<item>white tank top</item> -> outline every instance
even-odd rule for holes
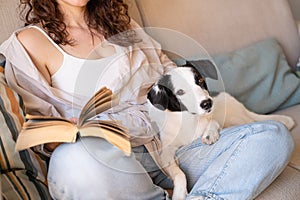
[[[106,69],[116,56],[118,54],[118,50],[117,45],[114,45],[115,49],[115,53],[111,56],[103,58],[97,59],[84,59],[73,56],[67,53],[47,35],[45,31],[40,28],[36,26],[31,26],[42,32],[57,49],[62,53],[63,57],[63,62],[58,71],[54,73],[51,77],[51,81],[52,87],[74,94],[82,95],[88,98],[101,87],[105,86],[107,85],[99,85],[103,71]]]

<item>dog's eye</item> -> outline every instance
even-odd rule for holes
[[[177,95],[181,95],[180,96],[185,94],[185,91],[181,89],[179,89],[176,93]]]
[[[205,78],[200,78],[199,80],[198,78],[199,84],[203,84],[201,83],[205,82]]]

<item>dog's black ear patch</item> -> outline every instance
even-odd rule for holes
[[[171,111],[182,111],[187,110],[185,106],[179,101],[173,92],[174,90],[173,84],[172,84],[170,75],[165,75],[159,80],[157,84],[152,87],[148,93],[147,96],[152,105],[161,110],[165,110],[167,109]]]
[[[205,77],[208,77],[215,80],[218,80],[218,74],[215,65],[209,60],[192,60],[190,61],[186,61],[186,66],[190,66],[193,67],[200,73]]]
[[[167,94],[163,88],[160,88],[162,87],[158,85],[154,85],[150,90],[147,95],[148,100],[150,101],[153,106],[161,110],[166,110],[167,108],[168,103],[168,99]]]

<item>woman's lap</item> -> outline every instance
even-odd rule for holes
[[[189,197],[200,196],[211,197],[211,199],[252,199],[268,186],[279,174],[285,167],[289,159],[293,149],[293,142],[289,133],[283,125],[277,122],[272,121],[255,123],[224,129],[221,133],[220,139],[213,145],[209,146],[196,141],[193,143],[178,150],[177,155],[180,162],[180,166],[187,176],[188,181],[188,185],[190,192]]]
[[[132,157],[127,157],[121,151],[104,140],[99,138],[83,138],[74,144],[65,144],[58,147],[54,152],[50,161],[48,176],[48,182],[50,193],[54,199],[87,199],[91,200],[96,199],[119,200],[126,199],[146,199],[165,199],[165,191],[161,188],[153,184],[151,179],[145,171],[141,164]]]
[[[180,166],[186,174],[188,181],[188,185],[190,192],[189,197],[202,196],[230,199],[246,199],[249,197],[253,197],[267,187],[274,178],[282,171],[288,160],[293,148],[293,143],[291,138],[285,128],[280,124],[276,122],[266,122],[262,123],[255,123],[226,129],[221,132],[221,136],[215,145],[208,145],[202,144],[200,140],[183,147],[177,151],[177,156],[179,160]],[[70,192],[73,196],[73,191],[84,191],[83,195],[89,191],[98,195],[106,196],[106,199],[113,199],[113,195],[117,195],[119,199],[157,199],[161,199],[165,198],[164,190],[152,184],[151,177],[155,184],[168,188],[172,186],[171,181],[157,169],[153,160],[145,151],[143,147],[134,148],[136,158],[141,164],[132,157],[126,157],[117,149],[105,141],[100,139],[102,144],[94,148],[95,139],[86,139],[79,145],[66,145],[55,151],[54,155],[51,159],[48,179],[52,194],[62,194],[61,184],[65,186],[72,182],[77,185],[74,187],[70,187]],[[81,175],[73,180],[68,179],[72,174]],[[87,150],[87,146],[92,146],[93,151]],[[61,191],[54,191],[59,187]],[[67,152],[70,156],[65,156]],[[68,166],[73,169],[67,169]],[[78,186],[75,182],[79,182]]]

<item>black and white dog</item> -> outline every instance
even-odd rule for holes
[[[287,116],[279,115],[262,115],[251,112],[242,104],[227,93],[223,92],[214,97],[210,96],[205,80],[208,77],[213,79],[217,79],[217,72],[214,65],[208,60],[201,60],[197,61],[189,61],[184,66],[175,68],[162,77],[157,83],[153,85],[148,93],[149,113],[152,122],[157,125],[160,139],[162,144],[162,148],[160,152],[160,157],[159,164],[174,182],[173,200],[185,199],[187,192],[187,185],[185,176],[175,161],[175,154],[177,149],[182,146],[190,143],[196,139],[201,137],[203,143],[212,144],[218,140],[219,136],[219,129],[227,127],[256,121],[269,120],[276,120],[285,124],[288,129],[292,129],[294,125],[293,119]]]

